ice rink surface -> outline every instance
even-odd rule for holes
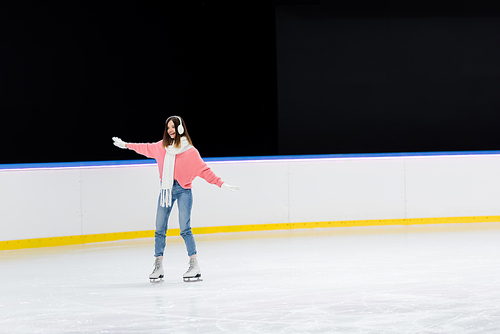
[[[146,239],[60,247],[0,252],[0,333],[316,333],[500,333],[500,223],[482,224],[453,224],[403,227],[345,228],[202,235],[196,236],[200,264],[204,282],[184,283],[181,276],[189,267],[185,247],[180,237],[169,237],[164,263],[166,277],[162,283],[150,283],[148,277],[153,265],[153,239]]]

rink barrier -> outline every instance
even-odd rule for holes
[[[393,219],[375,220],[335,221],[294,223],[262,224],[203,227],[193,227],[192,231],[194,235],[224,233],[247,232],[300,229],[327,228],[358,227],[419,225],[438,224],[486,223],[493,223],[500,222],[500,216],[479,216],[475,217],[450,217],[428,218]],[[141,231],[110,233],[43,238],[28,239],[4,241],[0,241],[0,251],[34,248],[62,246],[135,239],[146,238],[153,238],[155,230],[147,230]],[[167,236],[180,236],[180,229],[176,228],[168,229]]]
[[[223,192],[212,197],[212,187],[199,179],[196,190],[208,200],[198,203],[194,221],[201,221],[200,227],[192,229],[195,234],[202,234],[339,227],[353,227],[402,226],[432,224],[475,223],[500,223],[500,210],[495,199],[500,196],[500,151],[472,151],[468,152],[437,152],[321,155],[208,158],[203,160],[230,180],[238,180],[240,176],[256,171],[262,184],[236,182],[244,189],[260,190],[264,186],[276,191],[260,201],[254,196],[231,197],[228,213],[215,208],[223,196],[229,197]],[[157,185],[150,181],[157,178],[156,163],[151,159],[87,162],[24,164],[0,164],[2,213],[0,250],[59,246],[144,238],[152,238],[155,234],[148,222],[154,221],[153,210],[145,209],[156,199]],[[336,188],[336,196],[327,193],[329,199],[343,204],[335,207],[335,215],[331,214],[332,207],[308,200],[303,190],[310,185],[302,180],[309,176],[322,183],[324,189]],[[38,200],[38,191],[25,193],[21,190],[33,185],[31,180],[33,176],[44,200],[49,199],[48,203]],[[27,199],[38,205],[31,210],[25,210],[23,203]],[[332,166],[340,177],[324,178],[329,175]],[[121,201],[131,208],[143,209],[121,211]],[[179,235],[179,229],[169,229],[169,236]],[[55,209],[62,209],[62,213],[53,220]],[[39,210],[45,210],[42,221],[38,220]],[[35,222],[30,228],[18,221]],[[118,191],[109,185],[125,185]],[[61,187],[46,187],[49,181]],[[446,217],[442,218],[405,218],[401,217]],[[248,207],[248,199],[257,207]],[[232,226],[236,218],[241,225]],[[376,180],[384,178],[383,186]],[[268,209],[271,215],[261,215]],[[133,197],[128,194],[147,194]],[[117,201],[108,201],[116,195]],[[377,200],[386,194],[384,201]],[[335,217],[339,221],[327,221]],[[347,199],[342,195],[347,190]],[[379,193],[387,188],[391,191]],[[312,167],[316,173],[309,173]],[[357,193],[365,195],[360,199]]]

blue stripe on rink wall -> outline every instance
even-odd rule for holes
[[[500,150],[493,151],[462,151],[440,152],[413,152],[391,153],[352,154],[334,154],[312,155],[290,155],[268,156],[253,156],[231,157],[209,158],[202,158],[206,162],[232,162],[282,160],[298,160],[331,159],[354,158],[401,157],[416,157],[439,156],[459,156],[482,155],[500,155]],[[42,163],[6,164],[0,164],[0,170],[25,169],[47,169],[70,168],[107,167],[130,165],[146,165],[156,163],[155,159],[142,159],[138,160],[126,160],[104,161],[72,162]]]

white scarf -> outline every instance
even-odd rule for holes
[[[166,148],[166,152],[164,160],[161,187],[161,195],[160,202],[162,207],[170,207],[172,200],[172,189],[174,181],[175,156],[186,151],[192,147],[189,143],[186,137],[181,137],[181,144],[180,148],[175,148],[174,143]]]

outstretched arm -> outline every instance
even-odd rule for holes
[[[199,163],[199,169],[197,175],[202,178],[206,180],[209,183],[214,184],[218,186],[223,189],[225,189],[231,191],[236,191],[241,189],[237,186],[230,185],[222,181],[207,165],[200,157],[198,152],[196,150],[196,157]]]
[[[128,143],[124,141],[117,137],[113,137],[114,145],[123,149],[127,148],[135,151],[136,152],[149,158],[153,158],[155,159],[160,156],[162,152],[161,147],[162,149],[162,141],[155,143]]]

